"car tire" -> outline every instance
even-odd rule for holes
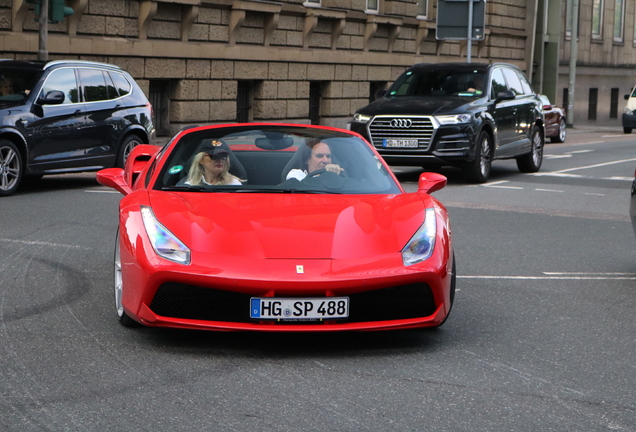
[[[479,136],[477,143],[476,155],[474,161],[467,166],[465,173],[467,180],[473,183],[483,183],[487,181],[490,175],[493,151],[492,139],[489,133],[485,131],[482,131]]]
[[[533,126],[531,133],[531,152],[516,159],[518,168],[521,172],[528,173],[538,172],[542,164],[544,144],[544,136],[542,130],[537,126]]]
[[[116,237],[114,261],[114,283],[115,305],[120,324],[126,327],[138,327],[139,323],[127,315],[123,307],[123,283],[121,259],[119,231]]]
[[[561,143],[565,142],[567,134],[567,130],[566,123],[564,119],[561,119],[559,123],[558,135],[553,137],[551,137],[551,142],[557,143]]]
[[[632,130],[632,128],[627,127],[623,127],[624,133],[627,134],[631,134]]]
[[[122,142],[119,149],[116,162],[116,167],[123,168],[125,167],[125,163],[131,151],[138,145],[143,143],[140,137],[134,134],[130,134],[125,137]]]
[[[22,178],[24,168],[22,158],[16,145],[7,140],[0,140],[0,196],[7,196],[12,194],[17,190]]]

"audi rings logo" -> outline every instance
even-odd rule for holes
[[[390,124],[392,128],[410,128],[412,125],[412,120],[410,119],[395,119],[391,120]]]

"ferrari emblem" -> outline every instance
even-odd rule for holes
[[[220,146],[222,146],[222,142],[217,140],[212,140],[210,144],[215,147]]]
[[[303,274],[304,272],[304,266],[302,265],[298,265],[297,264],[296,269],[297,274]]]

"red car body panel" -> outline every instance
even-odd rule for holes
[[[454,260],[450,226],[447,211],[441,203],[426,193],[360,194],[204,193],[146,189],[146,184],[152,185],[158,175],[158,168],[149,176],[150,163],[139,173],[139,162],[129,161],[126,168],[134,166],[137,181],[120,203],[119,232],[121,270],[125,288],[121,302],[126,314],[143,325],[213,330],[314,331],[401,329],[441,325],[450,311]],[[291,297],[295,298],[348,296],[398,285],[425,284],[430,287],[436,306],[432,313],[421,317],[378,321],[348,322],[333,321],[278,323],[273,320],[241,322],[200,320],[162,316],[154,312],[151,305],[159,287],[167,283],[183,284],[256,297]],[[146,232],[141,213],[142,206],[151,208],[155,218],[191,250],[191,262],[186,265],[169,261],[157,255]],[[402,260],[402,250],[423,223],[426,208],[434,208],[437,225],[436,243],[432,255],[421,263],[405,266]],[[151,158],[157,166],[178,140],[178,136],[161,152]],[[439,183],[439,176],[433,175],[428,181],[423,177],[419,185]],[[104,171],[103,176],[98,175],[99,182],[115,188],[105,177],[110,172]],[[245,315],[249,314],[249,305],[245,304]],[[138,154],[149,154],[146,148]]]

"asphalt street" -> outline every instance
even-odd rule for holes
[[[623,135],[618,128],[605,130],[575,129],[564,144],[548,144],[540,174],[519,174],[514,161],[495,161],[491,181],[482,185],[466,184],[457,170],[442,168],[449,185],[435,194],[449,209],[457,258],[458,290],[450,318],[439,330],[332,334],[284,334],[221,333],[122,327],[116,320],[113,296],[113,255],[119,194],[98,185],[93,173],[46,177],[21,189],[16,195],[0,199],[0,431],[247,431],[285,431],[636,431],[636,240],[628,216],[629,192],[636,165],[636,135]],[[420,167],[393,167],[407,192],[416,190]]]

